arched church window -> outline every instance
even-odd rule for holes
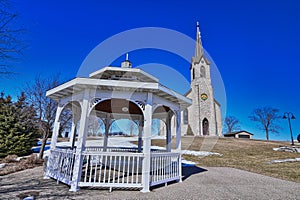
[[[207,135],[209,135],[209,120],[208,122],[207,118],[204,118],[202,122],[202,132],[204,136]]]
[[[185,109],[183,112],[183,122],[184,124],[188,124],[188,109]]]
[[[200,71],[200,77],[205,78],[206,76],[205,67],[203,66],[201,66]]]
[[[195,69],[193,67],[192,74],[192,78],[194,81],[195,77]]]

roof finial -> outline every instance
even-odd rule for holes
[[[128,57],[128,53],[126,53],[126,60],[121,63],[121,68],[131,68],[132,67],[132,63],[130,62]]]

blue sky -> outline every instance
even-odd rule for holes
[[[218,67],[225,85],[227,100],[227,115],[232,115],[240,119],[242,128],[255,134],[255,138],[264,138],[264,133],[256,128],[255,124],[247,118],[255,107],[266,105],[279,108],[281,113],[289,110],[295,114],[297,120],[291,121],[295,138],[300,132],[300,111],[299,107],[300,97],[299,65],[300,51],[300,2],[296,0],[279,1],[275,0],[227,1],[175,1],[95,1],[60,1],[56,0],[48,1],[30,0],[26,1],[15,1],[15,8],[20,16],[20,21],[28,30],[24,37],[29,46],[18,66],[14,70],[19,74],[11,78],[0,80],[0,90],[16,96],[26,82],[31,82],[37,75],[48,76],[60,73],[63,79],[68,80],[75,77],[81,64],[89,52],[101,42],[114,35],[130,29],[144,27],[161,27],[175,30],[195,39],[195,23],[199,20],[203,45]],[[159,63],[173,68],[190,81],[189,63],[176,55],[158,50],[148,50],[131,52],[130,59],[135,67],[148,63]],[[281,120],[282,129],[278,135],[271,134],[269,139],[284,140],[290,140],[288,122]],[[112,64],[117,64],[122,60],[122,56]]]

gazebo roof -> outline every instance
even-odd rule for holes
[[[97,71],[90,74],[89,77],[92,78],[101,79],[120,80],[132,80],[140,82],[155,82],[155,83],[159,82],[159,80],[153,76],[147,73],[140,69],[136,68],[125,68],[115,67],[107,66],[109,67],[105,67]]]
[[[172,102],[176,102],[180,104],[183,109],[191,105],[192,101],[188,98],[162,85],[158,81],[158,79],[140,69],[132,68],[106,67],[102,69],[90,74],[90,78],[76,78],[52,89],[47,91],[46,96],[54,100],[59,100],[71,96],[76,93],[80,92],[87,88],[106,90],[112,91],[116,90],[121,91],[148,92],[152,92],[153,94]]]

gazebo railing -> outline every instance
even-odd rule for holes
[[[181,167],[180,160],[180,154],[178,153],[173,153],[170,152],[166,153],[152,153],[151,156],[151,169],[150,176],[151,174],[150,182],[150,186],[152,186],[160,184],[170,182],[168,181],[180,180],[180,172],[179,168]]]
[[[105,187],[111,188],[113,187],[138,188],[142,188],[142,171],[143,153],[117,152],[97,152],[85,151],[83,154],[83,159],[82,174],[79,186]]]
[[[138,148],[134,147],[106,147],[106,152],[138,152]],[[105,148],[102,146],[89,146],[85,147],[85,152],[103,152]]]
[[[75,151],[68,149],[53,149],[55,150],[50,150],[50,156],[49,156],[47,165],[46,174],[48,176],[64,183],[70,185],[72,177],[73,166],[75,155]]]
[[[106,147],[106,152],[132,152],[136,153],[138,152],[138,148],[136,147]],[[102,146],[87,146],[86,148],[85,146],[85,151],[88,152],[100,152],[104,151],[104,147]],[[168,152],[164,149],[151,149],[151,152],[162,153]],[[143,150],[141,147],[141,151]]]
[[[81,155],[83,160],[81,177],[78,186],[81,187],[85,186],[109,188],[142,188],[142,166],[144,157],[144,153],[138,153],[138,148],[121,147],[109,147],[104,151],[103,147],[86,147],[85,151]],[[167,152],[161,150],[151,149],[150,174],[150,186],[152,186],[176,180],[180,180],[180,153]],[[71,184],[73,167],[76,149],[57,148],[50,151],[46,173],[46,175],[57,180],[69,185]]]

